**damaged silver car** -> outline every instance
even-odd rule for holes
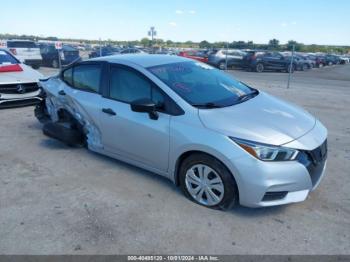
[[[198,204],[213,208],[228,209],[238,203],[245,206],[258,207],[278,205],[303,201],[319,184],[325,172],[327,153],[327,131],[320,121],[302,109],[257,90],[208,65],[181,57],[161,55],[126,55],[97,58],[72,65],[65,69],[58,75],[41,81],[43,102],[35,108],[36,117],[43,123],[43,130],[45,134],[73,146],[86,146],[91,150],[126,162],[148,170],[166,177],[181,187],[187,197]]]

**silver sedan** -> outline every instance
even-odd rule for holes
[[[86,146],[91,150],[126,162],[148,170],[168,178],[181,188],[187,197],[198,204],[211,208],[228,209],[238,203],[245,206],[258,207],[286,204],[305,200],[310,192],[316,188],[324,174],[327,155],[327,130],[317,119],[302,109],[276,98],[236,80],[229,75],[202,63],[181,57],[161,55],[126,55],[98,58],[78,63],[67,68],[54,77],[41,81],[41,85],[46,95],[45,101],[36,108],[36,116],[44,124],[43,129],[45,134],[73,146]]]

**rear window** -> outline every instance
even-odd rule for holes
[[[78,50],[71,46],[65,45],[63,47],[64,52],[65,51],[78,51]]]
[[[19,62],[18,60],[11,55],[6,52],[7,51],[0,50],[0,65],[5,64],[18,64]]]
[[[28,41],[8,41],[7,43],[7,47],[10,48],[37,48],[36,44],[34,42]]]

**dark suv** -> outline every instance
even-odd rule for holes
[[[330,66],[333,65],[340,64],[341,60],[338,56],[329,54],[328,54],[324,56],[325,60],[325,64]]]
[[[285,57],[278,52],[262,51],[250,51],[246,51],[247,55],[243,59],[243,63],[245,68],[249,70],[253,70],[257,72],[261,72],[269,70],[272,71],[282,71],[289,72],[289,70],[294,71],[298,65],[298,61],[293,61],[293,64],[291,68],[291,57]]]
[[[58,51],[53,44],[40,44],[40,47],[41,55],[43,59],[43,65],[50,66],[56,68],[60,67],[59,66],[59,53]],[[80,60],[81,59],[79,55],[79,50],[71,46],[67,45],[63,45],[60,54],[61,61],[61,65],[67,65]]]

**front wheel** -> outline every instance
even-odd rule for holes
[[[56,59],[52,61],[52,67],[54,68],[58,68],[59,67],[59,63]]]
[[[226,70],[227,69],[226,66],[226,62],[220,62],[218,66],[220,70]]]
[[[260,73],[264,71],[264,65],[261,63],[259,63],[257,64],[255,70],[256,68],[256,72]]]
[[[307,64],[303,64],[301,68],[301,71],[305,71],[309,69],[309,66]]]
[[[179,171],[181,189],[188,198],[196,203],[210,208],[226,210],[232,208],[237,203],[238,197],[238,190],[233,176],[223,164],[215,158],[205,154],[199,153],[190,156],[183,161]]]

